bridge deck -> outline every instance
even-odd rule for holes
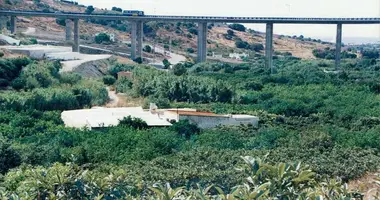
[[[20,16],[43,17],[63,18],[78,19],[91,19],[116,20],[143,21],[179,21],[202,22],[215,22],[238,23],[271,23],[294,24],[380,24],[380,18],[307,18],[285,17],[232,17],[210,16],[176,16],[154,15],[134,16],[130,16],[110,14],[105,15],[103,14],[96,14],[74,13],[52,13],[36,11],[27,11],[5,10],[0,10],[0,15],[7,16]]]

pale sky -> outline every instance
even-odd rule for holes
[[[261,16],[274,17],[380,17],[380,0],[227,0],[138,0],[78,0],[79,4],[90,5],[101,8],[106,8],[110,9],[114,6],[120,7],[124,9],[129,9],[144,10],[146,14],[169,15],[191,15],[214,16],[236,16],[257,17]],[[274,24],[274,31],[276,34],[293,35],[303,35],[306,37],[317,37],[328,40],[334,40],[336,33],[336,25],[293,25],[289,24],[281,25]],[[380,25],[343,25],[343,39],[351,37],[366,37],[377,38],[380,42]],[[246,26],[255,30],[261,31],[265,30],[265,24],[246,24]]]

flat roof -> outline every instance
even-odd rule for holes
[[[171,123],[167,121],[163,118],[160,118],[159,115],[148,112],[143,110],[142,107],[136,107],[114,108],[105,108],[101,107],[101,108],[86,109],[65,111],[61,113],[61,117],[64,122],[66,126],[79,128],[88,127],[92,128],[103,127],[116,126],[119,124],[119,120],[121,120],[125,117],[131,116],[132,117],[139,118],[146,122],[150,126],[171,126]]]

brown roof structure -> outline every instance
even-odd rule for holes
[[[168,109],[167,111],[179,114],[180,115],[197,116],[214,117],[226,117],[225,115],[221,115],[209,112],[190,111],[179,110],[173,109]]]

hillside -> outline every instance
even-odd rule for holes
[[[171,40],[171,49],[182,54],[195,51],[197,42],[196,33],[190,33],[191,29],[196,29],[196,25],[191,23],[185,24],[180,23],[172,24],[168,24],[153,22],[149,22],[144,26],[145,37],[145,41],[162,46],[167,46]],[[263,51],[256,52],[251,50],[236,48],[235,42],[238,40],[264,45],[265,41],[265,34],[249,30],[244,32],[234,31],[234,35],[233,39],[226,39],[225,35],[230,28],[225,24],[211,24],[208,34],[208,55],[211,56],[213,52],[216,54],[223,54],[226,58],[230,52],[245,52],[251,54],[259,53],[263,55]],[[56,40],[64,40],[64,26],[58,25],[55,19],[51,18],[40,18],[18,17],[18,29],[29,36],[41,39]],[[130,28],[129,24],[125,22],[81,21],[81,25],[80,30],[82,43],[87,44],[92,44],[95,34],[100,32],[113,33],[120,42],[125,41],[130,41],[130,36],[129,32]],[[308,59],[313,58],[312,50],[316,48],[322,48],[329,47],[329,45],[314,41],[301,40],[283,36],[275,35],[274,42],[274,51],[279,54],[288,52],[296,57]],[[61,10],[73,12],[84,12],[86,8],[80,5],[76,5],[50,0],[33,1],[29,0],[22,1],[18,0],[0,0],[0,8],[7,9],[40,10],[59,11]],[[123,51],[127,51],[128,46],[118,43],[110,46],[110,48],[121,49]],[[95,12],[114,12],[95,8]]]

